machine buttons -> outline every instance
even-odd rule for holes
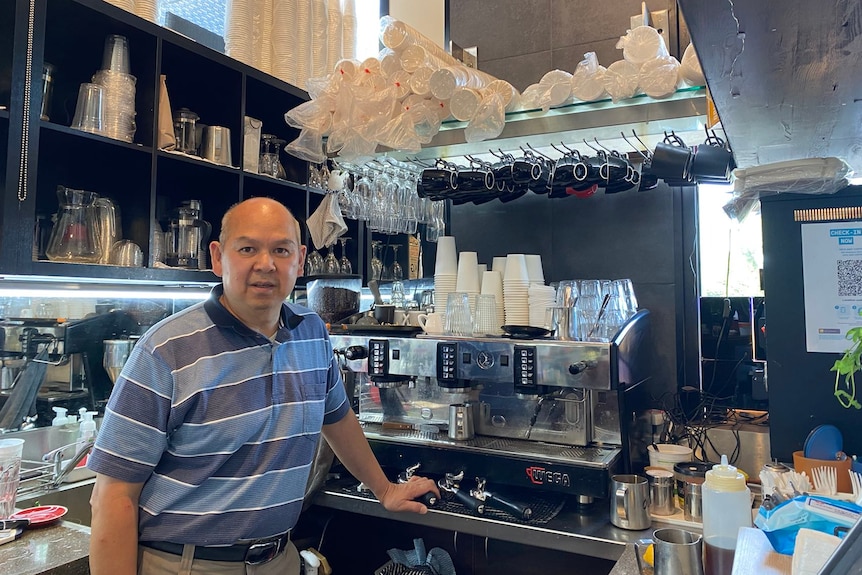
[[[453,342],[438,342],[437,365],[437,379],[443,381],[453,381],[457,379],[456,359],[458,354],[457,351],[457,343]]]
[[[389,340],[382,340],[370,339],[369,346],[368,370],[369,376],[384,376],[388,375],[389,363],[388,350]]]
[[[529,346],[522,346],[516,345],[514,349],[514,357],[515,361],[514,370],[514,384],[518,393],[522,393],[534,391],[537,387],[536,351],[535,347]]]

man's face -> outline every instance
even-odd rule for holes
[[[256,197],[234,208],[223,244],[219,242],[212,242],[210,246],[214,273],[222,278],[225,296],[229,309],[248,325],[255,326],[277,314],[283,302],[293,289],[297,277],[302,273],[306,248],[299,241],[297,223],[287,210],[275,201]]]

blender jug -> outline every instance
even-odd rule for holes
[[[53,227],[46,254],[50,260],[55,261],[86,263],[98,263],[102,254],[102,247],[100,243],[100,229],[95,202],[99,196],[94,192],[79,190],[58,186],[57,193],[60,207],[57,216],[57,222]]]
[[[171,220],[166,240],[166,247],[167,253],[166,264],[173,267],[181,267],[191,269],[199,269],[202,262],[202,247],[204,242],[208,241],[211,229],[210,224],[200,219],[201,213],[200,202],[196,200],[189,200],[177,209]]]

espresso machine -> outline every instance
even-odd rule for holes
[[[73,412],[82,407],[97,411],[105,405],[114,384],[103,364],[104,341],[127,337],[139,333],[140,326],[126,311],[114,310],[106,313],[96,314],[83,319],[66,321],[40,318],[9,318],[0,320],[0,361],[3,365],[3,388],[0,392],[0,407],[15,393],[24,393],[17,388],[16,375],[29,362],[43,362],[47,364],[44,378],[35,397],[36,426],[49,425],[54,416],[53,407],[63,407]],[[47,349],[47,359],[40,356],[39,352]]]
[[[499,337],[414,336],[387,335],[386,326],[370,326],[367,333],[358,328],[347,334],[332,333],[331,342],[351,387],[358,388],[358,416],[374,452],[384,469],[403,470],[419,462],[422,474],[448,477],[461,471],[464,478],[481,478],[490,485],[569,494],[585,505],[597,498],[608,498],[611,474],[635,471],[643,466],[647,439],[642,436],[639,412],[650,408],[649,343],[650,313],[642,309],[622,327],[612,342],[602,343]]]

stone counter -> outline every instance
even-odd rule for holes
[[[20,538],[12,542],[0,545],[0,563],[4,575],[85,575],[89,573],[89,550],[90,532],[89,528],[61,520],[57,524],[44,527],[26,529]]]

